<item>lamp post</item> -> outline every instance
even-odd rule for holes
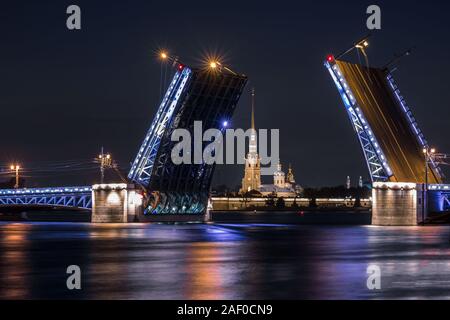
[[[11,165],[10,169],[14,172],[15,170],[15,184],[14,188],[17,189],[19,188],[19,183],[20,185],[19,181],[20,183],[19,174],[20,166],[16,164],[17,165]]]
[[[159,59],[161,63],[160,80],[160,99],[162,99],[163,91],[165,87],[166,83],[167,69],[167,62],[170,58],[167,52],[168,51],[163,50],[159,52]],[[164,72],[164,77],[163,75]]]
[[[436,152],[436,148],[431,148],[427,147],[423,149],[423,150],[425,161],[425,177],[422,196],[422,224],[425,225],[425,214],[427,210],[427,202],[428,182],[428,173],[429,169],[428,166],[430,162],[430,161],[434,156]]]
[[[101,184],[105,183],[104,182],[104,176],[105,168],[110,168],[112,165],[112,158],[110,154],[104,154],[103,147],[99,156],[100,167],[101,177]]]

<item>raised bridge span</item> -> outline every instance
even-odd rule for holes
[[[215,166],[204,162],[199,164],[194,161],[194,152],[191,153],[192,158],[190,162],[176,165],[171,161],[171,153],[177,143],[171,140],[172,133],[178,129],[188,130],[194,137],[194,122],[201,121],[204,130],[212,129],[227,130],[223,124],[231,120],[236,107],[247,82],[247,77],[221,65],[211,68],[196,68],[174,61],[175,72],[134,160],[128,175],[128,182],[135,185],[136,189],[145,195],[144,215],[203,215],[207,209],[210,187]],[[103,188],[87,187],[62,187],[27,189],[0,190],[0,206],[26,206],[35,205],[91,209],[96,190]],[[114,202],[130,200],[127,193],[122,191],[130,187],[126,183],[118,197],[104,199],[113,208]],[[96,199],[100,201],[105,195],[99,192]],[[114,187],[104,186],[105,190],[117,189]],[[104,207],[103,211],[105,215],[108,208]],[[209,143],[204,142],[202,149]]]
[[[325,64],[340,94],[349,117],[359,140],[371,178],[373,182],[381,181],[417,183],[425,183],[425,156],[422,150],[430,148],[417,122],[400,91],[391,73],[388,69],[369,67],[347,62],[342,60],[328,59]],[[442,172],[434,162],[430,161],[428,165],[428,183],[433,184],[441,184],[443,180]]]
[[[429,213],[449,211],[449,186],[443,184],[444,176],[439,166],[441,162],[436,158],[435,153],[427,141],[405,99],[401,93],[389,67],[378,68],[365,65],[348,62],[330,55],[324,63],[338,91],[358,140],[373,184],[372,199],[372,223],[379,225],[412,225],[423,224],[430,219]],[[366,46],[368,41],[364,40],[353,47],[357,49]]]

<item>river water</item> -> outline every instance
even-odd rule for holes
[[[16,223],[0,222],[0,299],[299,299],[418,299],[423,298],[450,299],[450,227],[398,227],[392,228],[361,226],[330,226],[235,224],[186,224],[182,225],[154,224],[112,224],[100,225],[84,223]],[[81,290],[68,290],[66,284],[66,270],[69,265],[78,265],[81,270]],[[380,269],[381,290],[369,290],[367,286],[367,269],[374,266]]]

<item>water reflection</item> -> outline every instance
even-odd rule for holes
[[[224,295],[223,280],[221,274],[222,271],[220,267],[223,263],[220,259],[222,255],[217,243],[194,243],[188,249],[186,263],[185,295],[187,299],[196,300],[211,300],[224,299]]]
[[[29,279],[31,272],[27,259],[27,252],[29,244],[27,237],[30,227],[12,223],[7,225],[1,226],[0,247],[0,275],[2,280],[1,282],[0,299],[12,299],[29,298],[29,288],[28,284],[32,281]]]
[[[410,228],[342,227],[267,225],[218,225],[108,224],[104,225],[56,223],[0,223],[0,299],[32,298],[95,299],[334,299],[430,298],[450,299],[450,227]],[[82,291],[69,291],[66,287],[66,267],[74,263],[82,268]],[[371,291],[366,288],[367,266],[377,264],[382,270],[382,291]]]

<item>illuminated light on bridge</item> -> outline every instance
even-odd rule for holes
[[[163,51],[160,52],[160,57],[163,61],[164,60],[168,59],[168,55],[167,52]]]
[[[120,190],[127,189],[128,187],[128,185],[124,183],[112,183],[108,184],[96,184],[92,186],[92,189],[95,190],[103,189],[116,190]]]
[[[361,111],[353,94],[338,65],[331,63],[335,63],[335,58],[331,55],[329,55],[325,64],[336,85],[341,96],[354,129],[357,135],[364,154],[372,181],[388,181],[393,172],[384,160],[386,157],[380,148],[376,138],[373,133],[373,131]]]
[[[84,187],[65,187],[43,188],[21,189],[16,189],[0,190],[0,206],[37,206],[60,207],[83,209],[88,210],[92,208],[92,187],[82,186]]]
[[[377,189],[392,190],[413,190],[415,189],[417,185],[414,183],[396,183],[398,182],[393,183],[375,182],[373,184],[373,188]]]
[[[429,185],[428,188],[429,197],[428,201],[428,205],[431,212],[446,212],[450,211],[450,185]]]
[[[0,190],[0,196],[5,195],[25,195],[42,194],[46,194],[69,193],[84,193],[91,192],[92,188],[90,187],[52,187],[50,188],[35,188],[13,189],[4,189]]]
[[[109,193],[108,197],[107,198],[107,203],[110,205],[119,205],[121,202],[121,200],[118,194],[116,193]]]

